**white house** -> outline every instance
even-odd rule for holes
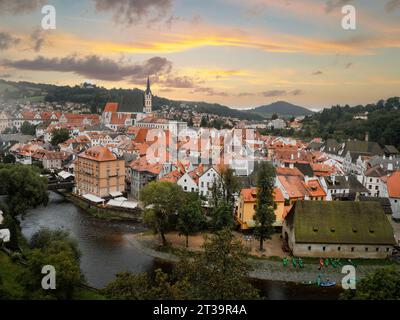
[[[199,195],[207,198],[210,199],[212,195],[212,188],[214,184],[215,183],[221,179],[221,177],[217,170],[213,167],[211,167],[203,173],[199,178]],[[206,201],[204,206],[208,206],[208,201]]]
[[[199,191],[198,182],[198,177],[197,177],[190,172],[191,173],[186,172],[182,177],[178,179],[177,184],[182,187],[182,189],[186,192],[197,192]]]

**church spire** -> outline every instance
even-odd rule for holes
[[[152,113],[152,94],[150,86],[150,80],[148,76],[147,82],[147,86],[146,90],[144,94],[144,110],[143,108],[144,113],[148,114]]]
[[[150,80],[148,76],[147,83],[146,95],[147,94],[151,94],[150,84]]]

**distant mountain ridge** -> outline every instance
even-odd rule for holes
[[[255,113],[267,118],[271,117],[274,114],[285,117],[298,116],[305,116],[314,114],[314,112],[306,108],[299,106],[283,101],[278,101],[271,104],[258,107],[249,111],[252,113]]]

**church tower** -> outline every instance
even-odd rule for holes
[[[147,88],[144,94],[144,107],[143,112],[147,114],[153,113],[152,112],[152,93],[150,87],[150,80],[148,77],[147,84]]]

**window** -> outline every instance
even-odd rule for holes
[[[368,247],[366,247],[365,250],[365,252],[368,252]]]
[[[253,207],[255,211],[257,207],[257,206],[256,203]]]
[[[325,246],[322,248],[324,252],[325,250],[326,252],[326,247]]]
[[[311,251],[312,247],[310,246],[308,246],[308,250]]]
[[[351,250],[351,252],[354,252],[354,249],[356,248],[352,247]]]
[[[341,251],[341,247],[338,247],[338,251]]]
[[[376,248],[376,252],[379,252],[379,248]]]

